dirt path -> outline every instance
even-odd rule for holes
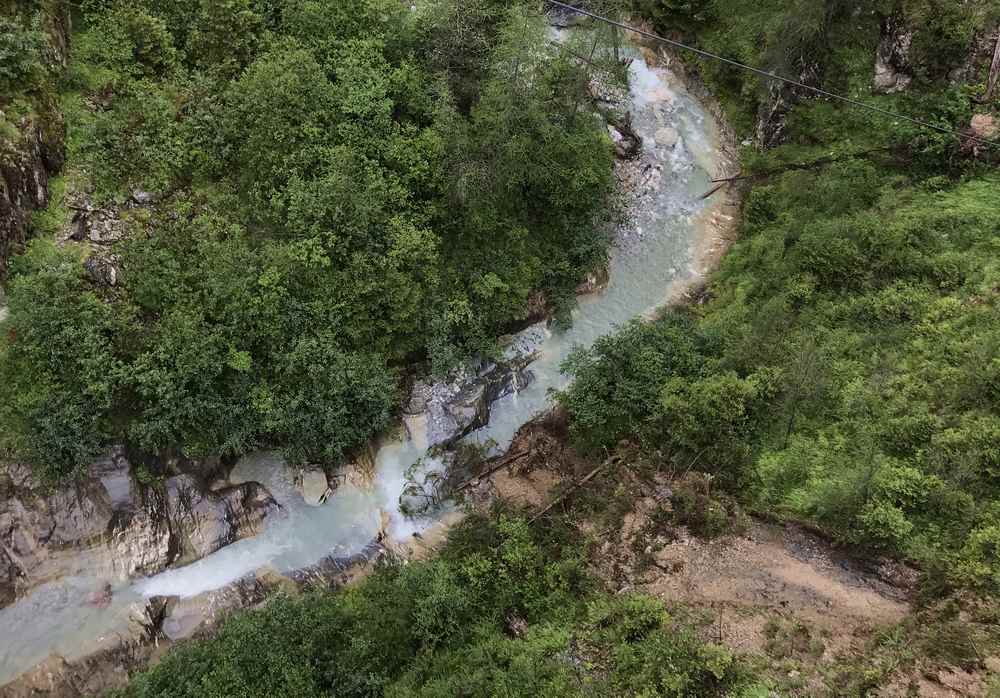
[[[910,610],[904,589],[893,586],[859,565],[838,555],[822,540],[794,526],[785,527],[754,521],[744,535],[708,541],[685,537],[667,545],[655,555],[657,575],[636,587],[661,598],[716,609],[722,619],[719,627],[722,642],[736,651],[761,651],[768,639],[764,630],[768,620],[776,614],[807,623],[829,637],[827,651],[843,651],[855,638],[867,635],[877,626],[894,624],[902,620]]]

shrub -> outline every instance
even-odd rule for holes
[[[0,92],[8,96],[29,86],[33,77],[43,68],[41,62],[45,38],[42,32],[38,29],[36,21],[34,26],[27,26],[15,17],[5,16],[0,18]]]
[[[111,412],[121,389],[122,365],[115,357],[114,341],[122,326],[113,309],[97,296],[84,279],[79,258],[72,252],[61,250],[47,239],[32,240],[24,256],[12,260],[9,287],[10,316],[4,324],[0,343],[0,430],[9,447],[26,456],[42,479],[53,481],[74,476],[96,456],[112,434]]]

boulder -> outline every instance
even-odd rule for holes
[[[656,142],[659,147],[663,147],[672,148],[678,141],[680,137],[677,129],[669,126],[665,126],[660,128],[655,132],[654,137]]]
[[[989,114],[977,114],[972,117],[968,128],[964,132],[968,137],[963,140],[962,150],[965,155],[973,157],[996,157],[996,149],[981,141],[995,141],[1000,133],[1000,125],[995,117]]]
[[[93,210],[88,212],[78,212],[74,218],[75,228],[73,238],[81,240],[86,240],[97,245],[110,245],[123,239],[127,233],[127,223],[121,219],[116,211],[108,210]]]
[[[1000,125],[998,125],[996,117],[988,114],[977,114],[972,117],[970,125],[970,134],[978,138],[990,140],[996,137],[1000,131]]]
[[[159,197],[155,194],[138,189],[132,191],[132,193],[129,199],[125,204],[129,206],[136,206],[140,207],[149,206],[156,203]]]
[[[213,492],[203,490],[191,475],[181,475],[169,479],[165,484],[167,516],[173,538],[172,543],[178,552],[177,562],[184,564],[204,557],[242,538],[259,533],[264,518],[278,509],[278,505],[263,486],[255,482],[247,482]]]
[[[302,471],[300,478],[300,490],[304,500],[309,506],[318,506],[324,503],[333,493],[328,481],[326,473],[321,469],[317,468]]]
[[[404,415],[404,423],[412,440],[422,448],[449,447],[466,435],[488,423],[491,404],[502,397],[521,390],[534,379],[527,367],[534,355],[516,353],[500,362],[480,360],[458,370],[449,380],[432,381],[418,381],[413,389],[410,401]]]
[[[634,130],[631,113],[627,111],[623,119],[619,117],[612,111],[605,109],[598,109],[607,123],[607,127],[612,140],[617,158],[625,160],[635,159],[642,150],[642,137]]]
[[[96,284],[109,287],[113,287],[117,286],[120,276],[119,266],[119,259],[117,255],[109,254],[105,254],[94,252],[84,261],[84,268],[89,278]]]

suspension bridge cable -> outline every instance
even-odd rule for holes
[[[1000,142],[986,139],[953,128],[943,127],[875,106],[810,85],[803,82],[733,60],[717,54],[674,40],[662,36],[557,0],[543,0],[549,4],[640,35],[676,48],[694,53],[704,58],[712,59],[749,72],[754,73],[767,79],[787,83],[819,95],[838,101],[884,116],[906,121],[924,128],[970,140],[987,146],[1000,147]]]

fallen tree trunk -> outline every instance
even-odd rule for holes
[[[529,522],[534,523],[571,494],[591,480],[601,471],[606,467],[614,462],[618,459],[610,459],[597,467],[581,480],[575,483],[568,489],[556,498],[548,505],[536,514]]]

